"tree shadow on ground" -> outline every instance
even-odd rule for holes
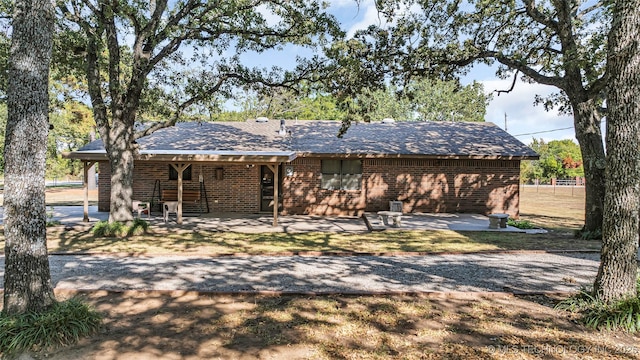
[[[501,295],[485,296],[470,294],[456,297],[442,296],[429,298],[412,296],[270,296],[234,295],[214,296],[192,292],[115,292],[97,291],[83,294],[105,317],[104,326],[99,335],[48,355],[49,359],[82,359],[86,358],[137,359],[172,358],[192,359],[209,358],[232,359],[284,358],[372,359],[389,358],[418,358],[423,359],[456,358],[475,359],[532,358],[560,359],[585,357],[600,358],[612,357],[634,359],[640,358],[640,350],[637,346],[638,336],[621,333],[592,331],[576,324],[568,313],[555,310],[541,300]]]

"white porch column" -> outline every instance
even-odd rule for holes
[[[182,213],[183,205],[182,207],[183,197],[183,173],[185,169],[190,165],[188,164],[170,164],[176,171],[178,175],[177,186],[177,199],[178,203],[177,218],[177,223],[182,225]]]
[[[278,227],[278,218],[279,196],[279,169],[280,163],[275,165],[267,165],[269,169],[273,172],[274,180],[274,199],[273,204],[274,202],[273,209],[273,227]]]
[[[86,162],[83,162],[84,167],[83,168],[83,187],[84,193],[83,216],[83,222],[89,222],[88,209],[88,189],[89,191],[88,180],[89,170],[93,165],[94,167],[95,162],[88,161],[84,161]]]

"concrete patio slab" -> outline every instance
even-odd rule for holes
[[[511,226],[505,228],[489,229],[489,217],[478,214],[472,214],[458,213],[454,214],[446,213],[416,213],[406,214],[402,216],[401,227],[385,226],[376,213],[365,213],[366,218],[374,231],[379,230],[442,230],[467,231],[513,232],[524,233],[531,231],[524,230]]]
[[[170,216],[169,221],[163,222],[162,214],[153,212],[149,220],[153,226],[177,229],[233,232],[244,233],[257,233],[280,232],[289,233],[312,232],[368,232],[364,216],[374,230],[386,230],[390,231],[399,230],[443,230],[466,231],[517,232],[524,233],[538,232],[542,230],[523,230],[510,226],[506,228],[490,229],[488,217],[478,214],[449,214],[415,213],[403,215],[401,227],[385,226],[375,213],[367,213],[362,217],[343,217],[296,215],[279,216],[277,228],[272,226],[273,219],[271,214],[247,214],[229,213],[187,214],[183,217],[183,225],[177,225],[175,215]],[[63,224],[72,226],[89,225],[102,220],[108,220],[108,212],[99,212],[96,206],[89,206],[89,223],[83,223],[83,206],[57,206],[47,207],[48,219],[58,221]],[[3,208],[0,206],[0,224],[3,220]]]

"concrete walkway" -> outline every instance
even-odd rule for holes
[[[178,225],[173,214],[167,223],[163,221],[162,214],[153,212],[150,219],[145,216],[143,218],[150,221],[152,225],[164,228],[181,228],[189,230],[201,230],[248,233],[283,232],[288,233],[311,232],[367,232],[368,228],[362,217],[313,216],[301,215],[280,216],[278,226],[272,227],[273,218],[271,214],[247,214],[229,213],[187,214],[183,218],[183,225]],[[478,214],[437,214],[415,213],[403,215],[401,227],[384,226],[376,214],[368,213],[364,215],[375,230],[442,230],[465,231],[520,232],[537,232],[541,230],[522,230],[511,226],[499,229],[488,229],[489,220],[486,216]],[[63,224],[72,226],[87,225],[83,220],[83,206],[56,206],[47,208],[51,219],[59,221]],[[96,206],[89,206],[89,224],[102,220],[107,220],[109,214],[105,212],[99,212]],[[0,206],[0,223],[2,223],[3,210]]]
[[[511,254],[492,254],[433,255],[427,256],[329,256],[311,257],[289,256],[201,257],[177,256],[130,257],[73,255],[50,255],[51,273],[54,286],[59,289],[98,290],[189,290],[211,292],[253,292],[270,291],[288,293],[384,293],[407,292],[413,293],[446,292],[577,292],[583,286],[590,286],[595,278],[599,261],[599,253],[531,253]],[[0,256],[0,284],[3,284],[4,256]]]

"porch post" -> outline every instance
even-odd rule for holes
[[[89,169],[96,163],[94,162],[84,161],[86,162],[83,162],[84,167],[83,168],[83,185],[84,195],[83,218],[83,222],[89,222],[88,209],[88,179]]]
[[[174,168],[178,174],[177,193],[178,208],[177,211],[177,223],[182,225],[182,213],[183,205],[182,207],[183,195],[183,174],[184,170],[188,167],[188,164],[171,164]]]
[[[274,198],[273,205],[274,203],[273,210],[273,227],[278,227],[278,218],[279,196],[279,163],[275,165],[268,165],[269,169],[273,172],[274,180]]]

